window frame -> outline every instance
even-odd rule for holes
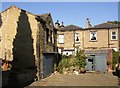
[[[90,41],[97,41],[97,32],[95,31],[91,31],[90,34]],[[94,39],[92,39],[93,36],[96,38]],[[94,34],[94,35],[93,35],[93,34]]]
[[[111,31],[111,40],[116,40],[117,40],[117,33],[116,31]],[[115,37],[116,37],[115,39],[112,38]],[[115,32],[115,34],[112,33]]]
[[[75,33],[74,37],[76,37],[74,39],[75,43],[79,43],[80,41],[80,34],[79,33]],[[76,42],[77,38],[77,36],[79,40],[77,41]]]
[[[60,44],[64,44],[64,34],[59,34],[58,37],[58,43]],[[60,36],[63,36],[63,38],[60,38]],[[63,40],[62,41],[62,42],[59,41]]]

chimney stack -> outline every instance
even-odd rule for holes
[[[62,25],[59,27],[63,28],[64,27],[64,23],[62,21]]]
[[[59,21],[58,19],[57,22],[55,24],[55,28],[59,29],[60,26]]]
[[[91,26],[89,19],[90,18],[87,18],[86,27],[86,28],[90,28]]]

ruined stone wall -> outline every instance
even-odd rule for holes
[[[17,31],[16,28],[17,30],[17,24],[18,18],[20,15],[20,13],[21,11],[15,8],[12,8],[8,9],[8,10],[1,13],[1,17],[2,21],[3,22],[1,28],[0,26],[1,36],[1,41],[2,45],[1,43],[2,47],[1,46],[2,54],[2,59],[6,59],[5,58],[10,61],[14,60],[13,59],[13,54],[12,56],[13,51],[12,53],[13,43],[12,45],[13,41],[14,37],[15,39],[15,35]],[[5,56],[6,53],[6,58]]]
[[[12,54],[13,43],[12,45],[14,39],[17,32],[18,23],[17,25],[18,21],[19,23],[19,18],[21,11],[21,10],[15,7],[11,7],[10,9],[6,9],[8,10],[1,13],[2,18],[1,16],[3,22],[1,27],[0,30],[1,28],[2,39],[1,44],[2,42],[2,58],[5,59],[5,54],[4,56],[5,50],[6,49],[7,49],[6,51],[10,50],[10,54]],[[34,51],[34,55],[36,55],[36,34],[38,29],[37,22],[35,19],[35,16],[27,12],[26,13],[28,17],[28,19],[30,26],[31,30],[33,39],[34,43],[33,41]],[[11,55],[9,59],[11,61],[13,58],[13,56]],[[26,24],[22,25],[25,26],[25,25]]]
[[[5,11],[1,13],[2,22],[2,26],[0,28],[2,39],[1,38],[2,48],[1,46],[2,54],[2,59],[5,59],[9,61],[13,61],[13,60],[18,57],[14,56],[16,55],[18,56],[17,54],[15,54],[17,48],[17,52],[19,51],[19,55],[22,55],[24,56],[22,56],[20,56],[21,58],[21,59],[17,60],[17,62],[22,62],[18,64],[24,64],[22,67],[23,67],[24,69],[26,65],[26,68],[27,68],[34,65],[36,56],[36,36],[38,28],[37,23],[37,22],[34,15],[30,13],[20,9],[13,6],[9,8]],[[29,53],[33,54],[33,56],[32,56],[34,59],[30,59],[30,55],[27,55]],[[28,63],[29,64],[24,65],[26,64],[24,63]],[[19,49],[22,49],[20,50],[18,50],[18,49],[19,46]],[[22,61],[22,57],[25,57],[23,58],[24,60],[23,59]],[[31,43],[28,42],[31,41]],[[24,47],[24,48],[21,47],[25,46]],[[29,47],[30,45],[31,47],[31,48]],[[25,50],[26,48],[27,52]],[[16,62],[15,60],[14,63]],[[30,38],[31,36],[31,40]],[[21,43],[18,43],[19,42]],[[26,54],[24,55],[23,54]]]

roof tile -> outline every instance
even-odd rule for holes
[[[93,28],[115,28],[120,27],[120,24],[115,24],[107,22],[105,23],[100,24],[93,26],[95,27],[90,27]]]
[[[78,26],[73,25],[69,25],[67,26],[66,26],[62,28],[58,29],[61,31],[66,31],[77,30],[81,30],[82,28]]]

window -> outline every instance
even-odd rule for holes
[[[46,41],[48,44],[49,38],[49,29],[47,29],[46,32]]]
[[[92,41],[96,41],[97,39],[96,34],[98,33],[94,32],[90,32],[90,40]]]
[[[52,29],[50,32],[50,43],[52,43]]]
[[[115,32],[111,32],[111,38],[112,40],[116,40],[117,38],[117,33]]]
[[[79,37],[79,33],[75,33],[75,42],[79,42],[80,41]]]
[[[64,43],[64,35],[62,34],[61,33],[58,37],[58,42],[60,43]]]

